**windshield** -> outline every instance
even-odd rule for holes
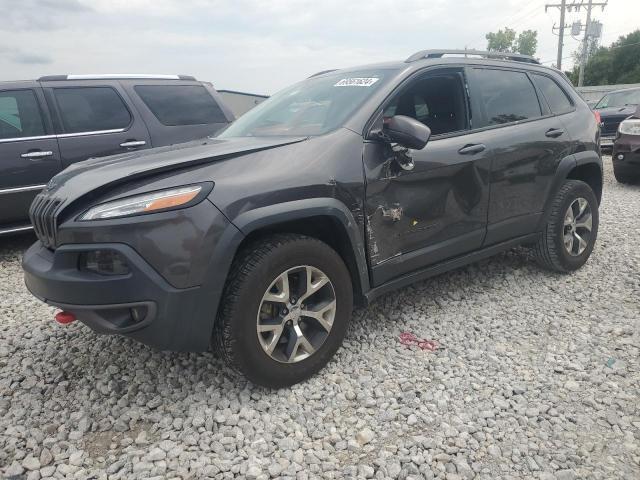
[[[394,71],[387,69],[370,69],[358,71],[337,72],[333,74],[310,78],[281,91],[245,114],[217,136],[222,138],[231,137],[266,136],[308,136],[321,135],[337,128],[368,98],[387,81]]]
[[[640,89],[635,90],[625,91],[607,94],[599,101],[595,107],[597,109],[611,107],[623,107],[627,105],[636,105],[640,104]]]

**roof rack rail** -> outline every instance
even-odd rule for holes
[[[405,60],[406,63],[410,63],[418,60],[432,58],[441,58],[446,55],[477,56],[490,59],[497,59],[515,61],[536,64],[540,64],[539,61],[531,56],[515,53],[491,51],[465,50],[423,50],[415,53]]]
[[[311,78],[322,75],[328,73],[333,72],[339,70],[337,69],[327,69],[329,70],[324,70],[313,74],[306,78]]]
[[[40,77],[37,81],[49,81],[72,80],[104,80],[127,79],[148,79],[171,80],[196,80],[195,77],[188,75],[177,75],[155,74],[83,74],[79,75],[73,74],[68,75],[49,75]]]

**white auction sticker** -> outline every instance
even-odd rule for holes
[[[345,78],[341,80],[334,85],[336,87],[341,87],[345,86],[350,87],[350,86],[361,87],[369,87],[375,83],[379,80],[379,78],[371,77],[366,78],[362,77],[358,78]]]

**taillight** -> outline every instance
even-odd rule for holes
[[[593,113],[595,118],[598,125],[600,125],[601,121],[601,116],[599,112],[600,111],[594,110]]]

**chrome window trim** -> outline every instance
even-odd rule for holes
[[[0,189],[0,195],[4,194],[17,193],[31,191],[36,191],[44,189],[46,187],[46,183],[41,185],[35,185],[19,187],[15,187],[4,189]]]
[[[33,225],[29,225],[29,226],[16,227],[5,229],[0,229],[0,235],[12,233],[15,233],[24,231],[33,230]]]
[[[117,128],[119,129],[102,130],[98,131],[78,132],[62,134],[49,135],[29,137],[17,137],[5,139],[0,139],[0,144],[5,143],[24,141],[28,141],[50,139],[67,138],[85,136],[101,135],[104,134],[120,133],[124,132],[127,128]]]

